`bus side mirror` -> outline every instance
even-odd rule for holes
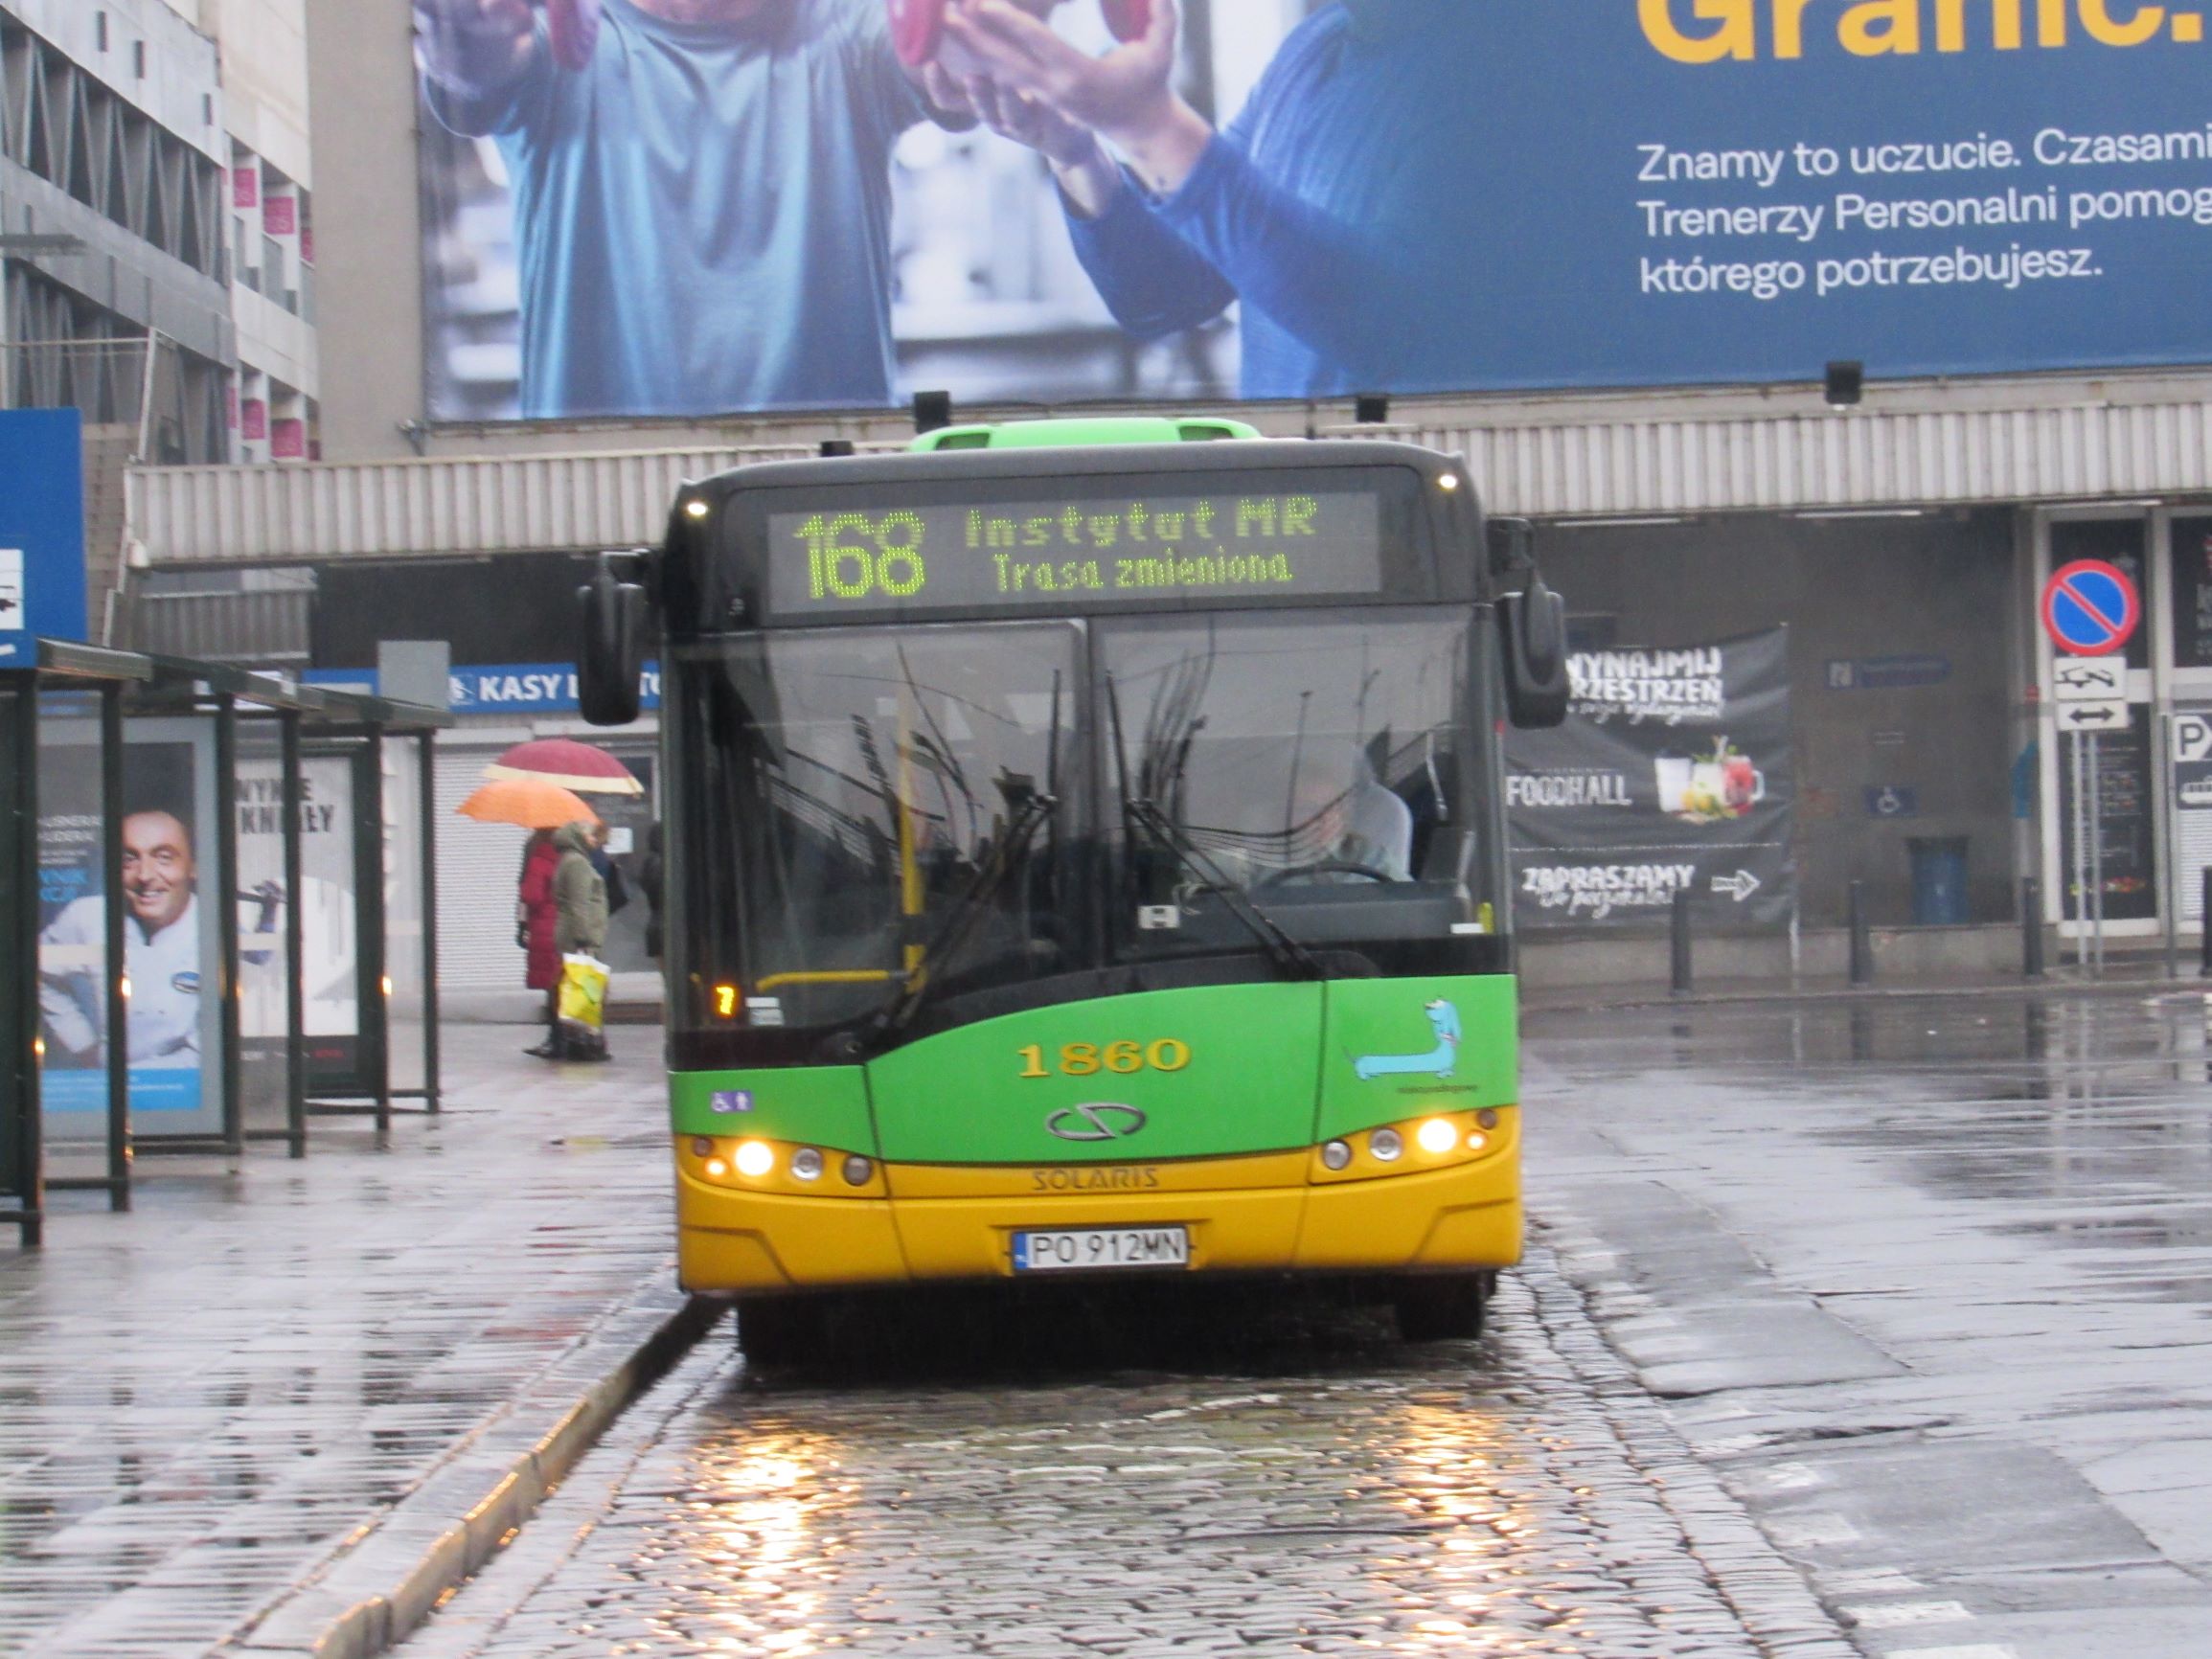
[[[1539,576],[1531,573],[1526,590],[1500,600],[1497,612],[1503,635],[1506,699],[1512,724],[1523,729],[1553,728],[1564,722],[1570,699],[1564,600],[1544,586]]]
[[[629,724],[638,718],[642,700],[642,679],[647,641],[648,599],[643,586],[619,580],[604,557],[591,581],[578,590],[581,628],[578,672],[579,704],[584,720],[596,726]]]

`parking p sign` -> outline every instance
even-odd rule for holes
[[[38,637],[83,641],[87,627],[80,420],[75,409],[0,411],[0,670],[34,667]]]
[[[2174,761],[2184,763],[2212,762],[2212,716],[2191,713],[2178,715],[2175,718],[2173,733]]]

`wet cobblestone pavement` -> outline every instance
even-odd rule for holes
[[[2089,996],[2063,992],[1548,1013],[1528,1022],[1529,1158],[1548,1219],[1578,1241],[1561,1263],[1632,1372],[1871,1655],[1952,1659],[2201,1659],[2212,1650],[2212,1027],[2201,988],[2155,984]]]
[[[204,1653],[323,1562],[335,1547],[454,1460],[543,1428],[585,1384],[567,1374],[594,1334],[635,1315],[640,1293],[671,1302],[666,1156],[656,1040],[641,1035],[616,1066],[552,1070],[516,1053],[529,1032],[483,1027],[449,1029],[446,1113],[399,1119],[383,1146],[363,1120],[318,1121],[308,1159],[255,1149],[235,1169],[217,1157],[141,1162],[135,1213],[111,1216],[92,1193],[58,1195],[42,1253],[0,1252],[0,1654],[26,1659],[173,1659]]]
[[[1687,1457],[1650,1398],[1625,1377],[1541,1251],[1505,1289],[1484,1342],[1403,1348],[1384,1322],[1347,1309],[1215,1308],[1196,1324],[1095,1333],[1123,1362],[1063,1376],[1024,1375],[1021,1359],[969,1348],[952,1367],[906,1356],[905,1333],[872,1329],[822,1375],[751,1375],[726,1337],[712,1339],[579,1468],[516,1547],[399,1651],[409,1659],[746,1653],[1114,1655],[1365,1653],[1747,1656],[1772,1652],[1842,1659],[1853,1651],[1728,1496]],[[1143,1361],[1196,1351],[1205,1371],[1130,1371],[1129,1349]]]

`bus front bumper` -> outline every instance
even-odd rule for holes
[[[711,1183],[678,1158],[679,1274],[684,1288],[695,1293],[733,1295],[1015,1278],[1014,1239],[1018,1231],[1186,1228],[1190,1273],[1418,1274],[1499,1269],[1519,1261],[1523,1229],[1517,1146],[1509,1138],[1489,1156],[1454,1166],[1363,1179],[1306,1181],[1304,1153],[1170,1165],[1172,1188],[1024,1193],[1039,1172],[890,1169],[882,1195],[847,1197],[735,1190]],[[1174,1269],[1116,1269],[1125,1276],[1157,1276]]]

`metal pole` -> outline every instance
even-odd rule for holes
[[[437,885],[435,852],[436,837],[434,729],[425,729],[419,739],[419,798],[420,814],[421,914],[424,1079],[426,1111],[434,1116],[441,1111],[441,1051],[437,963]]]
[[[2093,922],[2093,940],[2092,977],[2102,978],[2105,963],[2103,865],[2100,759],[2099,734],[2090,732],[2087,739],[2088,773],[2087,814],[2089,835],[2089,902]]]
[[[2033,980],[2044,977],[2045,972],[2042,926],[2041,912],[2042,903],[2040,879],[2030,876],[2022,878],[2020,904],[2022,931],[2023,977]]]
[[[103,992],[106,1051],[108,1174],[111,1212],[128,1211],[131,1206],[130,1178],[132,1164],[128,1058],[128,1004],[125,991],[128,966],[125,912],[121,887],[125,784],[125,729],[122,712],[122,687],[112,683],[103,687],[101,696],[102,823],[104,962]]]
[[[1862,881],[1854,879],[1847,886],[1847,911],[1849,934],[1849,975],[1851,985],[1870,984],[1874,976],[1870,931],[1865,910]]]
[[[2083,736],[2079,731],[2071,734],[2070,818],[2072,829],[2072,883],[2077,971],[2087,971],[2088,957],[2087,922],[2088,903],[2087,864],[2087,831],[2085,820],[2085,778]]]
[[[296,1159],[306,1156],[308,1128],[305,1016],[302,819],[305,802],[300,712],[288,708],[280,713],[281,773],[286,980],[285,989],[285,1068],[286,1131],[289,1156]]]
[[[237,736],[236,699],[226,693],[217,699],[216,733],[216,777],[217,848],[221,875],[216,888],[222,900],[217,907],[221,999],[219,1010],[222,1136],[226,1152],[234,1158],[242,1156],[244,1148],[239,994],[240,990],[238,888]]]
[[[13,964],[26,965],[36,961],[38,879],[36,772],[37,701],[34,674],[0,674],[0,750],[11,763],[0,771],[0,787],[11,774],[15,784],[7,806],[9,822],[0,825],[0,844],[10,855],[0,863],[11,894],[0,894],[0,944]],[[16,1112],[12,1151],[12,1186],[19,1204],[13,1215],[24,1249],[36,1249],[43,1243],[43,1177],[37,974],[17,970],[0,977],[0,997],[7,1000],[0,1020],[6,1050],[0,1060],[7,1074],[5,1085]],[[10,1127],[0,1113],[0,1133]]]
[[[360,1031],[369,1085],[376,1102],[376,1125],[380,1135],[390,1132],[393,1102],[390,1067],[389,999],[386,993],[388,904],[383,788],[383,726],[373,722],[366,727],[363,763],[357,774],[364,785],[356,794],[356,832],[360,839],[358,913],[361,919]]]
[[[2168,886],[2160,895],[2166,978],[2171,981],[2179,978],[2178,944],[2182,890],[2178,851],[2173,844],[2177,821],[2172,735],[2173,714],[2155,713],[2151,721],[2155,748],[2154,775],[2158,786],[2154,792],[2159,807],[2154,818],[2155,839],[2155,869],[2168,874]]]
[[[1692,945],[1690,926],[1690,893],[1686,890],[1678,890],[1672,896],[1670,924],[1671,963],[1671,989],[1675,995],[1685,995],[1692,989]]]

